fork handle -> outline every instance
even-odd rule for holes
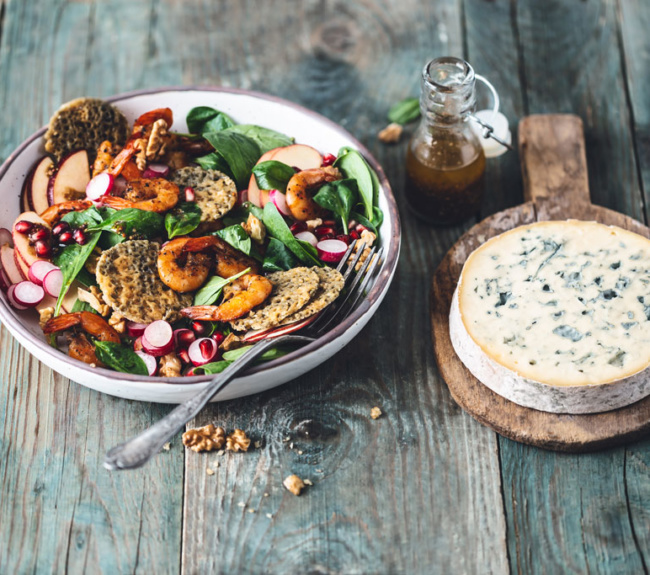
[[[184,428],[185,424],[198,414],[215,395],[228,386],[231,381],[257,358],[266,351],[283,343],[307,343],[314,340],[310,337],[287,335],[274,339],[264,340],[254,345],[252,349],[236,360],[217,376],[202,390],[193,397],[178,406],[166,416],[138,435],[108,451],[104,461],[104,467],[110,470],[133,469],[140,467],[160,451],[164,444]]]

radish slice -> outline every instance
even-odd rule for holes
[[[58,268],[50,270],[43,279],[43,287],[49,296],[58,298],[62,288],[63,284],[63,276],[62,271]]]
[[[195,333],[189,329],[178,329],[174,331],[174,337],[175,345],[176,349],[187,349],[196,339]]]
[[[29,281],[24,281],[10,287],[14,288],[12,294],[13,299],[20,305],[28,307],[33,307],[39,304],[45,296],[45,292],[43,288]]]
[[[295,233],[295,237],[300,240],[304,241],[310,244],[314,247],[316,247],[318,243],[318,238],[311,232],[307,231],[303,231],[296,234]]]
[[[270,199],[281,214],[286,216],[290,216],[291,214],[286,202],[286,197],[283,193],[276,189],[274,189],[269,191],[269,197]]]
[[[29,308],[20,304],[15,300],[14,293],[16,288],[18,284],[13,284],[8,288],[7,293],[7,297],[11,305],[15,308],[19,310],[25,310]]]
[[[43,281],[46,275],[51,271],[59,268],[51,262],[44,260],[37,260],[29,267],[28,274],[28,279],[37,285],[43,285]]]
[[[137,338],[143,335],[145,330],[148,326],[148,324],[137,323],[131,321],[127,321],[126,326],[127,332],[130,337]]]
[[[316,246],[320,259],[325,262],[331,263],[335,263],[340,261],[348,248],[347,244],[341,240],[333,239],[319,241]]]
[[[86,187],[86,195],[89,200],[96,201],[102,197],[110,193],[114,186],[115,180],[111,174],[105,173],[101,173],[90,180]]]
[[[172,336],[167,345],[162,347],[154,346],[147,340],[146,335],[144,335],[140,338],[138,338],[141,342],[143,350],[149,354],[155,357],[160,357],[166,355],[174,350],[174,341]]]
[[[13,239],[11,231],[5,228],[0,228],[0,245],[9,244],[10,247],[13,247]]]
[[[188,349],[188,354],[190,359],[194,366],[200,366],[211,362],[217,356],[217,343],[211,338],[202,338],[193,342]]]
[[[161,348],[169,346],[170,342],[173,342],[173,330],[170,324],[163,320],[157,320],[148,325],[145,330],[143,336],[151,346]]]
[[[169,166],[162,164],[149,164],[143,174],[143,178],[163,178],[167,177],[170,171]]]
[[[147,368],[149,376],[153,376],[156,374],[158,367],[157,361],[155,357],[142,351],[136,351],[135,353],[140,357],[141,357],[145,364]]]

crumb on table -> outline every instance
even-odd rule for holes
[[[382,414],[382,412],[380,408],[376,406],[372,408],[370,412],[370,415],[372,419],[378,419]]]
[[[298,497],[305,486],[305,484],[301,478],[294,474],[293,474],[285,478],[283,482],[284,487],[289,491]]]

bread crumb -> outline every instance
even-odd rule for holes
[[[246,507],[246,503],[244,502],[238,502],[237,506],[244,508],[242,507]]]
[[[267,513],[266,516],[267,518],[272,519],[273,517],[274,516],[270,513]]]
[[[163,450],[168,451],[170,451],[171,447],[171,444],[172,443],[168,442],[163,445]]]
[[[206,468],[206,474],[210,476],[214,475],[215,471],[211,468],[207,467],[209,468]]]
[[[307,479],[303,480],[304,484],[310,486],[314,485],[313,484],[311,480]]]
[[[265,497],[269,497],[269,493],[267,492],[266,492],[262,495]]]
[[[254,442],[254,446],[257,450],[258,449],[262,446],[262,442],[261,441],[258,441]]]
[[[251,513],[255,513],[255,509],[250,508],[246,510],[248,511],[246,512]]]
[[[300,456],[301,454],[302,456],[303,452],[302,450],[298,450],[297,452]]]
[[[300,479],[297,475],[293,474],[285,478],[283,482],[284,487],[292,493],[297,496],[299,496],[305,485],[302,479]]]
[[[382,414],[382,412],[380,408],[376,406],[372,408],[370,412],[370,415],[372,419],[378,419]]]

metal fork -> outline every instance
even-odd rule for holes
[[[104,466],[109,470],[134,469],[142,466],[161,450],[164,444],[184,428],[185,424],[197,415],[215,395],[224,389],[244,370],[268,349],[285,344],[303,344],[311,343],[326,331],[335,321],[339,323],[349,316],[363,297],[381,263],[383,248],[373,247],[357,272],[353,274],[366,245],[357,240],[350,245],[337,269],[343,273],[344,287],[341,296],[320,313],[317,319],[303,329],[301,335],[283,335],[273,338],[272,332],[264,339],[260,341],[213,379],[208,386],[191,398],[177,407],[166,416],[140,434],[108,451],[105,457]],[[360,246],[355,255],[351,257],[352,252],[356,244]]]

